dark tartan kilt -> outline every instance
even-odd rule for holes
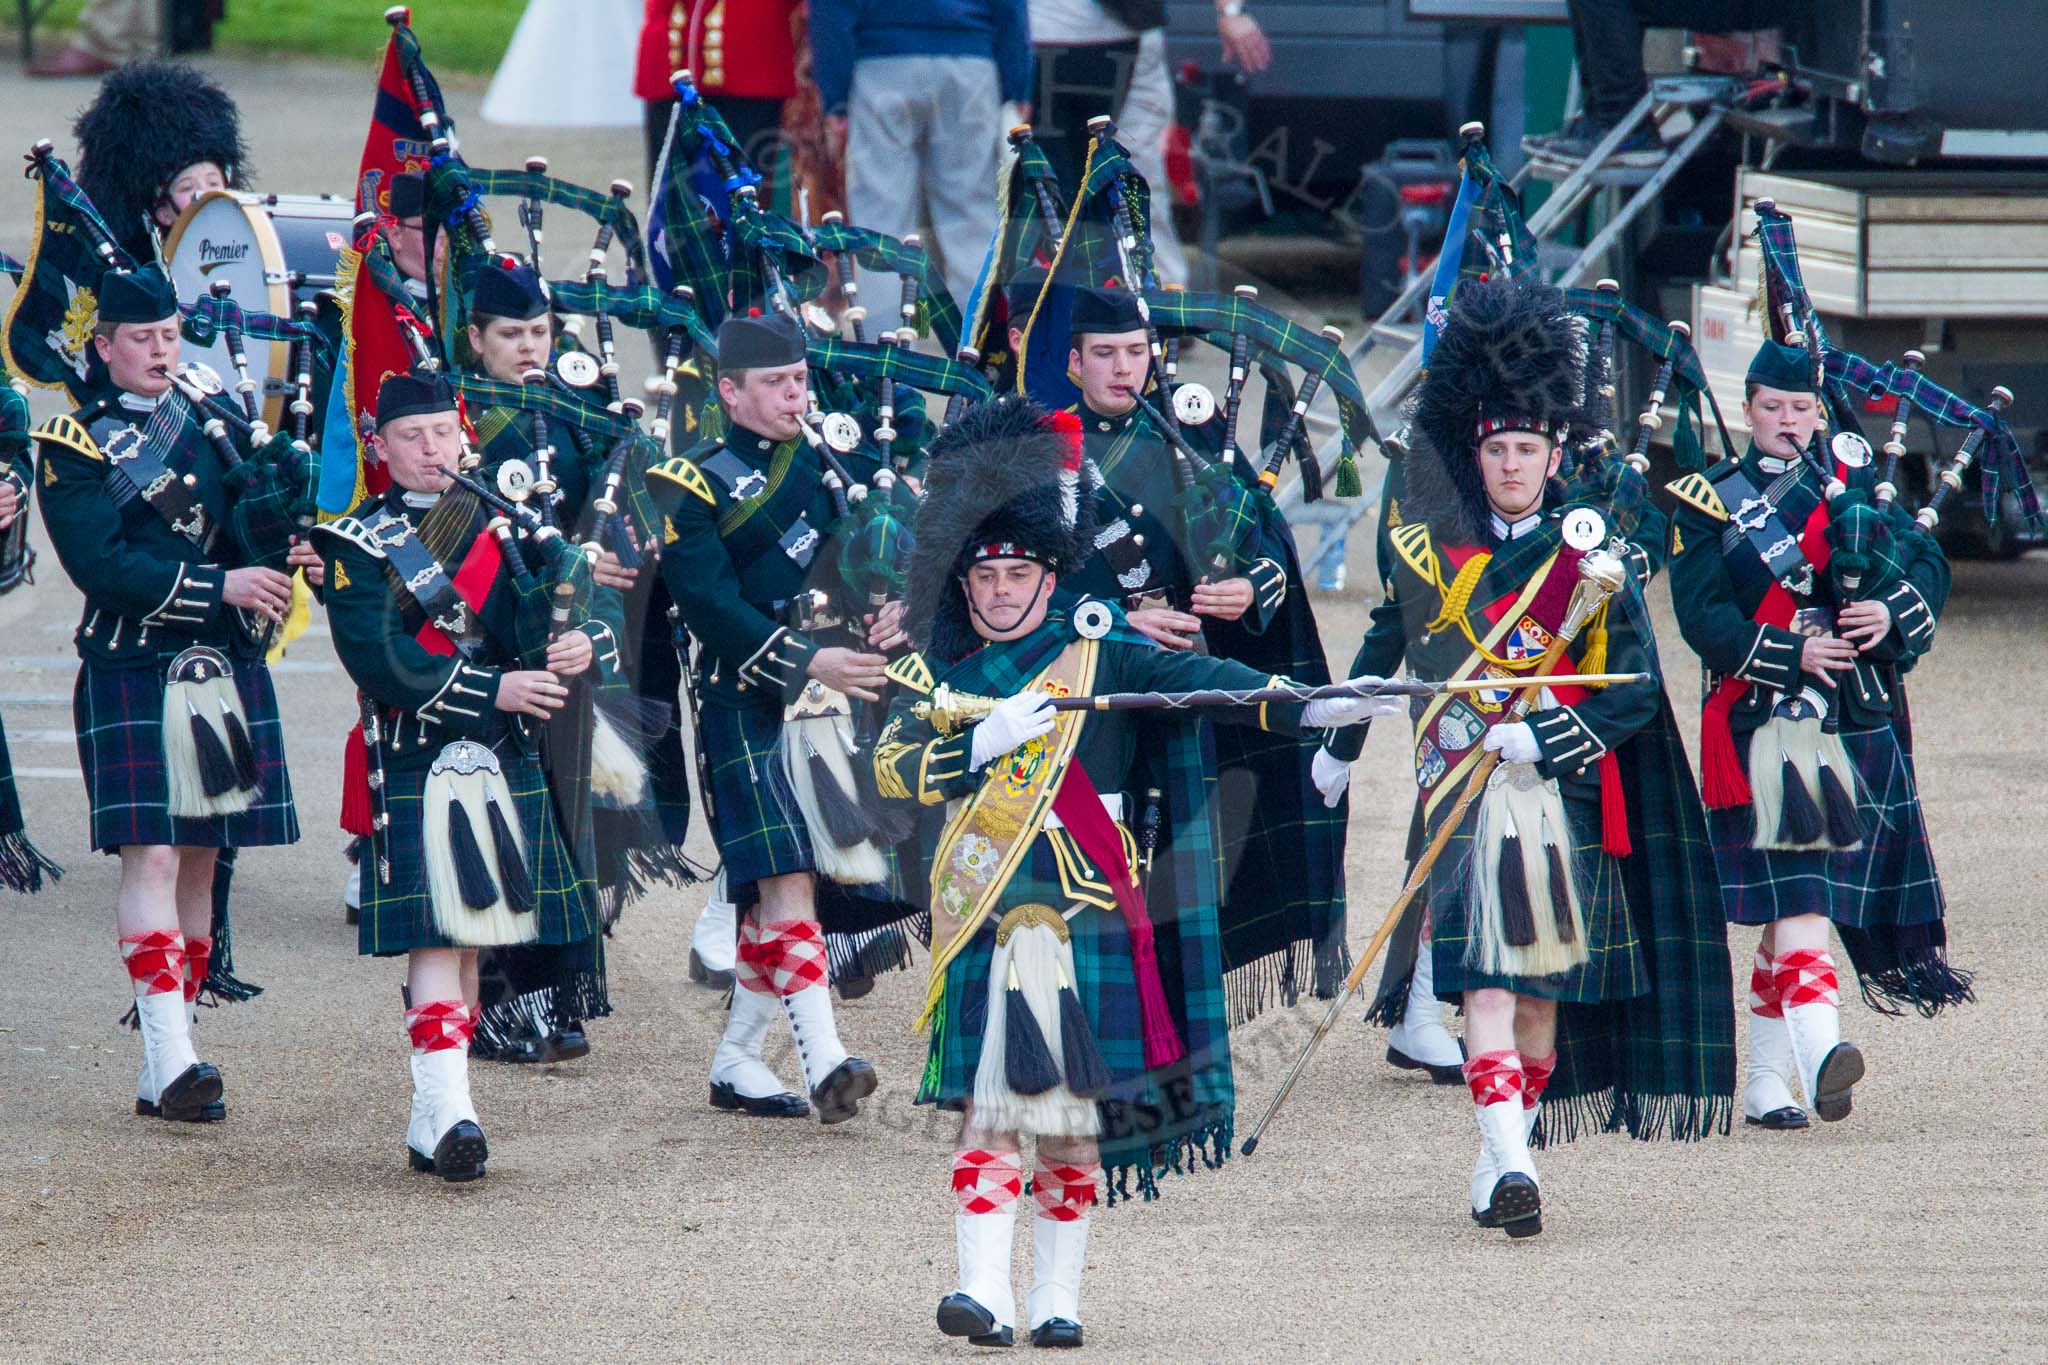
[[[711,783],[714,834],[726,869],[728,893],[740,905],[753,901],[752,883],[772,876],[816,870],[810,841],[775,749],[783,727],[780,705],[734,709],[708,705],[701,708],[700,723]]]
[[[456,947],[434,925],[425,865],[421,807],[428,776],[428,767],[387,768],[386,783],[390,823],[387,837],[392,876],[388,887],[375,875],[375,863],[369,864],[363,880],[359,929],[359,954],[394,955],[417,949]],[[558,826],[547,782],[537,761],[503,737],[491,746],[500,760],[527,845],[527,868],[535,895],[539,944],[566,944],[590,938],[600,931],[595,883],[577,872]]]
[[[1946,908],[1924,822],[1911,763],[1890,725],[1840,735],[1858,776],[1860,810],[1868,836],[1858,849],[1840,852],[1790,852],[1753,849],[1754,813],[1750,805],[1706,812],[1730,923],[1759,926],[1802,914],[1815,914],[1852,928],[1922,924],[1941,919]],[[1747,774],[1747,742],[1738,740],[1738,752]]]
[[[1589,951],[1588,960],[1568,972],[1543,976],[1487,975],[1465,961],[1472,944],[1468,927],[1473,826],[1478,818],[1477,801],[1466,813],[1463,827],[1452,837],[1430,873],[1427,890],[1432,929],[1434,986],[1439,997],[1456,1005],[1466,991],[1495,987],[1528,997],[1581,1004],[1630,999],[1648,993],[1651,977],[1628,910],[1620,864],[1601,847],[1601,817],[1598,802],[1565,797],[1563,802],[1573,844],[1572,853]]]
[[[1064,892],[1050,842],[1042,834],[968,945],[947,966],[943,1018],[932,1034],[926,1071],[915,1102],[958,1111],[972,1098],[989,1004],[989,975],[997,927],[1007,909],[1036,902],[1067,912],[1073,905]],[[1118,910],[1088,904],[1069,919],[1077,996],[1086,1012],[1112,1080],[1111,1094],[1143,1086],[1145,1068],[1141,1017],[1128,931]]]
[[[161,649],[154,667],[113,669],[82,661],[74,689],[74,727],[89,800],[92,847],[109,854],[126,845],[232,848],[296,843],[299,832],[285,757],[279,710],[269,671],[261,662],[234,661],[234,678],[261,776],[261,789],[253,807],[235,815],[206,818],[173,818],[168,811],[168,782],[161,730],[167,670],[182,646]]]

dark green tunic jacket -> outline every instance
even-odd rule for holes
[[[648,486],[666,520],[660,570],[685,626],[700,642],[698,694],[706,704],[730,708],[783,703],[801,688],[810,659],[822,643],[787,620],[788,606],[808,591],[821,590],[843,611],[845,594],[831,541],[839,519],[819,458],[801,438],[779,443],[735,425],[723,439],[660,462],[648,470]],[[875,463],[857,450],[845,460],[856,479],[871,479]]]
[[[407,506],[403,489],[394,488],[366,501],[346,516],[319,528],[326,578],[326,603],[335,649],[352,681],[380,706],[386,738],[385,762],[402,767],[427,767],[443,745],[464,737],[489,743],[505,736],[512,719],[494,705],[504,671],[542,668],[547,644],[549,604],[544,588],[522,599],[509,568],[501,562],[479,612],[471,613],[470,653],[435,654],[417,639],[425,615],[411,595],[400,588],[384,552],[365,529],[364,521],[382,507],[402,512],[418,531],[426,521],[425,511]],[[453,548],[440,558],[451,579],[485,526],[486,516],[467,493],[444,494],[465,524],[436,527],[423,536],[431,551]],[[600,677],[616,677],[621,662],[615,636],[603,623],[586,619],[573,625],[592,637]]]
[[[247,492],[203,433],[189,401],[174,388],[158,405],[117,391],[43,425],[35,437],[43,459],[39,500],[48,538],[60,561],[87,599],[76,640],[81,657],[100,667],[154,667],[160,648],[169,640],[212,645],[240,659],[256,659],[266,634],[257,619],[224,602],[227,571],[253,565],[281,568],[292,528],[279,490]],[[182,479],[210,529],[203,546],[176,530],[145,501],[119,464],[119,455],[147,430],[162,433],[152,444],[170,472]]]
[[[1730,712],[1730,729],[1740,737],[1762,724],[1781,695],[1816,683],[1798,667],[1803,637],[1789,628],[1759,623],[1756,616],[1772,583],[1771,573],[1745,534],[1731,526],[1730,511],[1719,491],[1730,474],[1739,467],[1755,488],[1764,489],[1779,475],[1753,447],[1742,461],[1684,477],[1670,486],[1677,500],[1669,574],[1674,607],[1682,635],[1703,661],[1707,693],[1732,676],[1751,684]],[[1950,589],[1948,560],[1932,537],[1909,529],[1901,512],[1894,516],[1897,573],[1877,591],[1893,617],[1890,632],[1860,657],[1853,671],[1841,674],[1830,704],[1838,709],[1842,728],[1853,731],[1885,725],[1904,712],[1901,677],[1933,643],[1936,623]],[[1779,502],[1778,514],[1792,534],[1799,535],[1823,496],[1818,474],[1809,468]],[[1830,574],[1817,573],[1811,602],[1834,611],[1841,606]],[[1851,487],[1871,482],[1872,470],[1854,471]]]

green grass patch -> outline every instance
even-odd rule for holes
[[[230,53],[278,53],[371,66],[383,51],[388,30],[381,17],[386,5],[380,0],[230,0],[227,20],[215,29],[216,49]],[[412,22],[431,68],[438,72],[490,75],[502,58],[526,0],[415,0]],[[52,33],[73,27],[84,0],[59,0],[44,21]],[[44,51],[55,45],[38,28],[38,50]]]

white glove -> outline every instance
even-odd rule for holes
[[[1409,708],[1408,697],[1400,695],[1369,695],[1352,698],[1330,698],[1307,703],[1303,711],[1302,726],[1309,729],[1347,726],[1364,722],[1372,718],[1406,714]],[[1384,683],[1384,679],[1370,675],[1362,675],[1346,680],[1346,686],[1375,687]]]
[[[1351,768],[1350,763],[1337,757],[1327,749],[1319,746],[1312,757],[1311,776],[1316,789],[1321,793],[1326,808],[1334,808],[1343,797],[1348,787]]]
[[[970,754],[970,767],[978,769],[1023,744],[1048,733],[1055,724],[1056,714],[1049,695],[1041,691],[1030,690],[1005,698],[973,728]]]
[[[1493,726],[1486,734],[1482,747],[1488,751],[1498,751],[1504,763],[1535,763],[1541,756],[1541,751],[1530,725],[1526,723],[1514,723]]]

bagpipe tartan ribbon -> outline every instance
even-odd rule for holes
[[[707,324],[715,328],[726,315],[730,268],[728,244],[693,176],[708,148],[714,144],[738,163],[739,149],[722,119],[687,81],[675,85],[678,99],[657,165],[648,218],[650,263],[656,283],[666,290],[682,282],[695,290]],[[704,187],[724,194],[723,184]]]
[[[627,284],[640,284],[649,278],[647,250],[638,219],[627,204],[615,196],[548,175],[517,169],[479,169],[460,166],[458,174],[466,179],[469,189],[478,195],[537,200],[585,214],[596,223],[610,225],[627,261]]]
[[[1985,449],[1978,460],[1984,514],[1995,523],[2003,491],[2009,486],[2025,520],[2037,525],[2043,516],[2038,492],[2033,487],[2019,443],[2007,422],[1994,412],[1973,404],[1925,376],[1887,362],[1880,364],[1829,343],[1819,315],[1812,305],[1801,273],[1792,219],[1778,209],[1759,207],[1755,235],[1766,272],[1775,274],[1790,294],[1820,352],[1824,373],[1831,385],[1854,387],[1873,397],[1899,396],[1908,400],[1938,425],[1985,431]]]
[[[715,355],[715,337],[696,302],[661,292],[650,284],[615,285],[605,281],[549,281],[550,300],[556,312],[594,316],[601,312],[629,326],[646,329],[680,327],[687,329],[696,347],[708,357]]]
[[[1249,337],[1253,359],[1270,358],[1319,375],[1336,402],[1346,456],[1354,456],[1368,442],[1377,442],[1377,435],[1351,363],[1341,347],[1323,335],[1277,313],[1263,305],[1236,296],[1177,290],[1156,290],[1145,295],[1156,325],[1202,335],[1204,340],[1228,352],[1232,332]]]
[[[1033,141],[1008,150],[997,183],[998,217],[991,245],[964,310],[961,340],[984,354],[1007,348],[1006,339],[993,343],[985,336],[996,319],[1002,293],[1020,269],[1033,261],[1049,262],[1054,254],[1052,242],[1048,239],[1030,183],[1035,181],[1045,185],[1055,218],[1065,220],[1064,192],[1043,150]],[[957,344],[948,351],[957,354]]]
[[[623,414],[598,404],[585,402],[549,385],[531,385],[501,381],[471,372],[459,371],[448,374],[453,385],[471,406],[496,406],[530,411],[537,410],[613,440],[638,430],[637,425]]]
[[[988,398],[993,391],[986,377],[978,370],[947,357],[938,356],[899,346],[864,345],[833,336],[811,338],[808,348],[812,366],[839,374],[857,374],[878,378],[885,375],[927,391],[966,395],[977,401]]]
[[[1985,448],[1979,459],[1985,517],[1996,522],[2002,493],[2008,484],[2022,514],[2030,524],[2038,524],[2043,516],[2039,495],[2033,486],[2018,439],[2002,416],[1971,403],[1919,373],[1888,362],[1878,365],[1859,355],[1830,345],[1823,350],[1827,377],[1874,397],[1893,395],[1906,399],[1940,426],[1981,429],[1986,433]]]
[[[1535,271],[1537,264],[1537,242],[1527,228],[1516,196],[1491,159],[1490,152],[1484,139],[1476,139],[1464,148],[1461,158],[1465,171],[1479,186],[1476,208],[1492,234],[1487,240],[1489,256],[1496,268],[1504,268],[1511,278],[1520,279]],[[1502,236],[1507,238],[1512,253],[1506,262],[1499,261]]]
[[[748,251],[734,253],[732,270],[735,308],[743,290],[758,303],[766,303],[769,291],[763,258],[772,260],[794,304],[815,298],[823,292],[828,281],[828,271],[797,223],[754,202],[743,205],[735,198],[728,227],[735,245]]]
[[[1670,401],[1679,414],[1680,424],[1693,435],[1682,454],[1675,436],[1673,446],[1683,468],[1695,468],[1704,460],[1696,435],[1701,425],[1698,410],[1702,401],[1712,414],[1724,449],[1733,453],[1734,447],[1696,349],[1688,339],[1673,331],[1669,324],[1622,298],[1618,292],[1575,288],[1562,290],[1568,310],[1610,328],[1624,338],[1650,352],[1658,362],[1670,360],[1673,366]]]
[[[272,314],[243,309],[232,297],[217,297],[207,294],[188,304],[180,304],[182,335],[199,346],[210,346],[222,331],[233,328],[248,338],[285,342],[307,339],[315,341],[322,355],[328,354],[328,345],[312,325]]]
[[[932,337],[947,355],[957,354],[962,338],[960,308],[945,286],[943,276],[930,255],[884,233],[842,222],[820,224],[809,230],[814,250],[850,255],[867,268],[914,276],[918,281],[919,329]]]

